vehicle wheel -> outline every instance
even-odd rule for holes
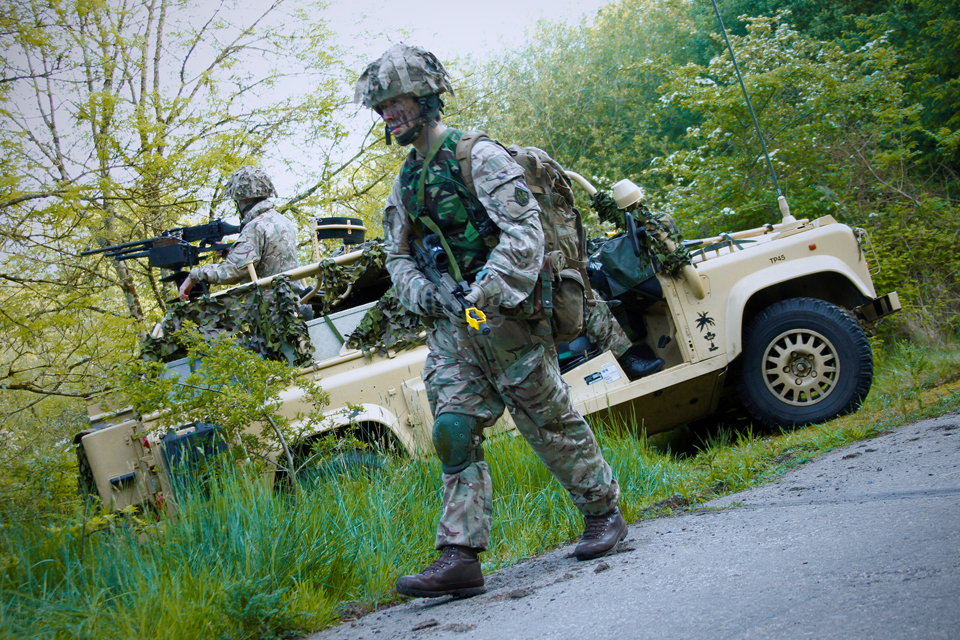
[[[386,467],[388,457],[405,455],[404,449],[397,438],[384,426],[374,423],[355,426],[350,432],[341,432],[339,436],[350,435],[363,444],[363,448],[353,448],[349,446],[319,454],[314,453],[312,443],[308,442],[294,447],[294,461],[300,469],[297,474],[300,484],[306,487],[341,476],[365,475],[373,478]],[[286,473],[280,473],[277,481],[283,486],[288,486],[290,481]]]
[[[793,298],[771,305],[751,320],[744,332],[744,345],[740,370],[736,382],[741,401],[752,416],[766,426],[779,427],[792,427],[825,421],[857,410],[869,391],[873,375],[873,362],[871,348],[864,332],[857,322],[841,308],[825,301],[812,298]]]
[[[366,475],[371,477],[382,471],[386,464],[385,454],[376,450],[348,450],[324,457],[304,469],[300,473],[302,481],[306,483],[322,481],[333,477],[347,475]]]

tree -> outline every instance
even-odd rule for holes
[[[690,4],[684,0],[625,0],[603,7],[591,25],[585,21],[573,27],[544,21],[539,22],[528,45],[495,61],[486,70],[487,131],[503,141],[541,147],[564,166],[593,179],[599,186],[608,187],[620,178],[635,177],[648,166],[649,159],[682,142],[686,128],[697,123],[696,116],[675,104],[668,109],[658,108],[665,69],[689,62],[706,62],[714,45],[693,22]]]
[[[781,185],[795,208],[808,218],[830,213],[847,222],[861,223],[889,190],[877,177],[911,165],[916,153],[909,138],[918,128],[919,109],[910,104],[902,89],[903,73],[894,50],[882,41],[850,53],[835,45],[804,37],[778,18],[751,18],[747,36],[730,38]],[[698,115],[702,124],[687,130],[688,147],[656,159],[647,174],[657,175],[671,184],[659,202],[704,235],[719,227],[754,226],[777,219],[776,195],[749,112],[728,53],[714,58],[708,66],[688,65],[671,70],[673,78],[663,86],[665,107],[674,103]]]
[[[165,229],[202,222],[232,212],[219,210],[224,180],[240,165],[275,159],[297,169],[305,192],[295,213],[301,221],[324,200],[314,195],[319,185],[334,185],[352,159],[340,161],[347,131],[335,115],[342,104],[343,66],[324,23],[309,13],[310,7],[277,0],[256,14],[244,11],[234,3],[223,2],[208,11],[184,0],[128,0],[110,4],[87,0],[17,0],[0,13],[0,36],[6,51],[0,85],[0,146],[4,151],[0,169],[0,240],[5,257],[0,283],[3,306],[0,322],[6,339],[0,369],[0,381],[9,390],[80,397],[104,379],[104,371],[135,353],[135,340],[163,310],[170,292],[145,265],[77,256],[84,249],[155,236]]]
[[[872,40],[882,38],[896,48],[908,71],[907,90],[912,99],[923,106],[921,121],[924,126],[923,135],[917,137],[919,146],[932,171],[942,171],[949,182],[952,196],[957,197],[960,168],[960,17],[960,3],[956,0],[899,0],[891,3],[883,3],[885,11],[861,21],[865,38]]]
[[[822,42],[796,32],[779,17],[750,19],[747,35],[731,39],[781,186],[796,216],[811,219],[830,214],[842,222],[870,229],[884,269],[874,278],[878,291],[899,290],[905,305],[899,330],[913,338],[934,339],[954,332],[960,311],[955,271],[960,255],[954,241],[960,210],[920,161],[924,111],[907,92],[909,69],[901,63],[898,50],[882,37],[850,52],[836,43]],[[654,205],[669,210],[686,229],[700,236],[777,221],[776,195],[729,55],[717,56],[707,66],[689,65],[666,70],[673,78],[662,86],[664,109],[675,103],[699,117],[701,124],[687,130],[688,145],[656,158],[643,177],[655,175],[666,187],[654,195]]]
[[[756,16],[788,15],[793,28],[805,35],[821,41],[832,41],[847,37],[858,38],[860,30],[856,22],[862,17],[883,13],[891,3],[880,0],[718,0],[718,6],[727,30],[736,35],[746,35],[749,22],[746,18]],[[707,1],[694,4],[695,21],[707,32],[715,32],[718,28],[715,14],[711,1]]]
[[[788,15],[790,23],[798,32],[818,40],[834,42],[851,51],[882,38],[895,50],[906,71],[904,81],[912,101],[924,105],[921,117],[923,131],[917,133],[916,142],[931,170],[945,173],[947,180],[955,181],[960,167],[960,136],[957,132],[960,119],[960,37],[959,3],[954,0],[899,0],[892,2],[877,0],[726,0],[719,5],[725,23],[732,33],[744,35],[747,27],[746,16]],[[710,3],[700,3],[695,21],[705,26],[716,23]]]

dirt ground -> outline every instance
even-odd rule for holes
[[[628,537],[613,555],[578,563],[570,545],[493,573],[487,577],[488,593],[471,599],[417,599],[310,636],[309,640],[459,639],[721,638],[960,639],[960,414],[954,413],[903,427],[876,438],[827,453],[787,473],[778,482],[718,499],[678,515],[632,523]]]

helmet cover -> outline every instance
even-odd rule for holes
[[[404,95],[409,95],[415,98],[447,92],[454,95],[449,76],[440,61],[431,53],[417,46],[401,43],[392,46],[377,60],[369,64],[356,82],[354,101],[376,110],[379,104]]]
[[[274,186],[270,178],[262,168],[247,165],[233,173],[224,189],[224,196],[237,201],[248,199],[264,198],[277,195]]]

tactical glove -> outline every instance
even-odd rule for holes
[[[437,287],[431,283],[420,290],[419,303],[425,315],[431,317],[444,317],[457,318],[458,314],[456,309],[452,309],[440,293]]]
[[[488,271],[485,269],[478,274],[476,281],[471,285],[471,290],[465,297],[465,301],[470,305],[481,309],[487,306],[496,307],[500,305],[502,297],[501,290],[497,282],[490,277]]]
[[[465,300],[469,306],[481,308],[486,304],[486,295],[482,287],[479,284],[475,283],[471,285],[471,291],[465,296]]]

